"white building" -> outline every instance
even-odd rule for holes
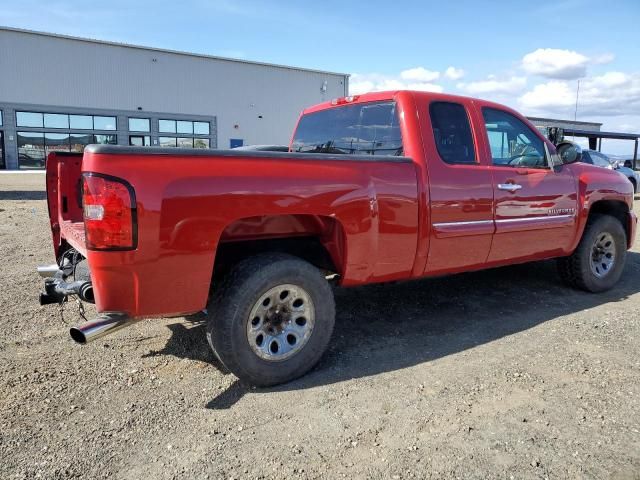
[[[288,144],[299,113],[305,107],[348,94],[348,75],[344,74],[210,56],[0,27],[0,168],[42,168],[46,153],[53,150],[81,151],[87,143],[112,143],[124,145],[150,145],[223,148],[253,144]]]

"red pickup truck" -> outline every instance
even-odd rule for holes
[[[97,145],[88,146],[82,156],[52,153],[47,164],[48,205],[57,264],[39,269],[46,280],[40,303],[57,303],[72,293],[95,303],[100,317],[70,330],[72,338],[82,344],[143,318],[207,312],[207,339],[221,363],[240,378],[258,386],[283,383],[304,374],[320,359],[331,337],[335,312],[331,282],[343,287],[447,274],[557,257],[560,275],[569,285],[592,292],[610,289],[619,279],[636,231],[632,185],[618,172],[577,163],[581,151],[572,144],[552,145],[523,117],[507,107],[481,100],[426,92],[394,91],[341,98],[303,110],[287,152],[171,149]]]

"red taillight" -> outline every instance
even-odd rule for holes
[[[91,250],[124,250],[135,249],[137,245],[137,224],[135,195],[132,187],[123,180],[111,177],[94,174],[85,174],[83,178],[83,209],[87,248]]]

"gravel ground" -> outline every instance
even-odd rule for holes
[[[640,478],[640,241],[636,242],[620,284],[610,292],[595,295],[571,290],[559,283],[552,261],[416,282],[336,290],[337,312],[336,331],[329,351],[314,372],[288,385],[266,390],[249,389],[214,366],[201,322],[180,318],[145,321],[82,348],[68,339],[68,326],[81,322],[75,303],[68,303],[62,316],[56,306],[39,307],[37,297],[41,284],[34,266],[53,261],[42,174],[4,174],[0,176],[0,253],[3,258],[0,318],[0,478],[157,478],[332,478]]]

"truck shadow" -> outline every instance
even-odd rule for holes
[[[619,302],[640,291],[640,253],[628,252],[626,268],[619,284],[609,292],[593,294],[573,290],[564,286],[557,277],[554,261],[519,265],[434,279],[335,290],[337,316],[333,339],[327,352],[317,367],[302,378],[281,386],[267,389],[251,389],[238,381],[207,403],[206,408],[223,409],[231,407],[247,392],[262,393],[310,388],[405,368],[467,350],[531,328],[564,315],[578,312],[611,302]],[[165,347],[154,354],[171,355],[209,362],[215,361],[206,342],[203,321],[186,328],[183,323],[170,325],[173,334]]]
[[[6,190],[4,191],[0,191],[0,201],[8,200],[12,201],[19,200],[46,200],[46,192],[41,190],[22,190],[18,191],[10,190]]]

